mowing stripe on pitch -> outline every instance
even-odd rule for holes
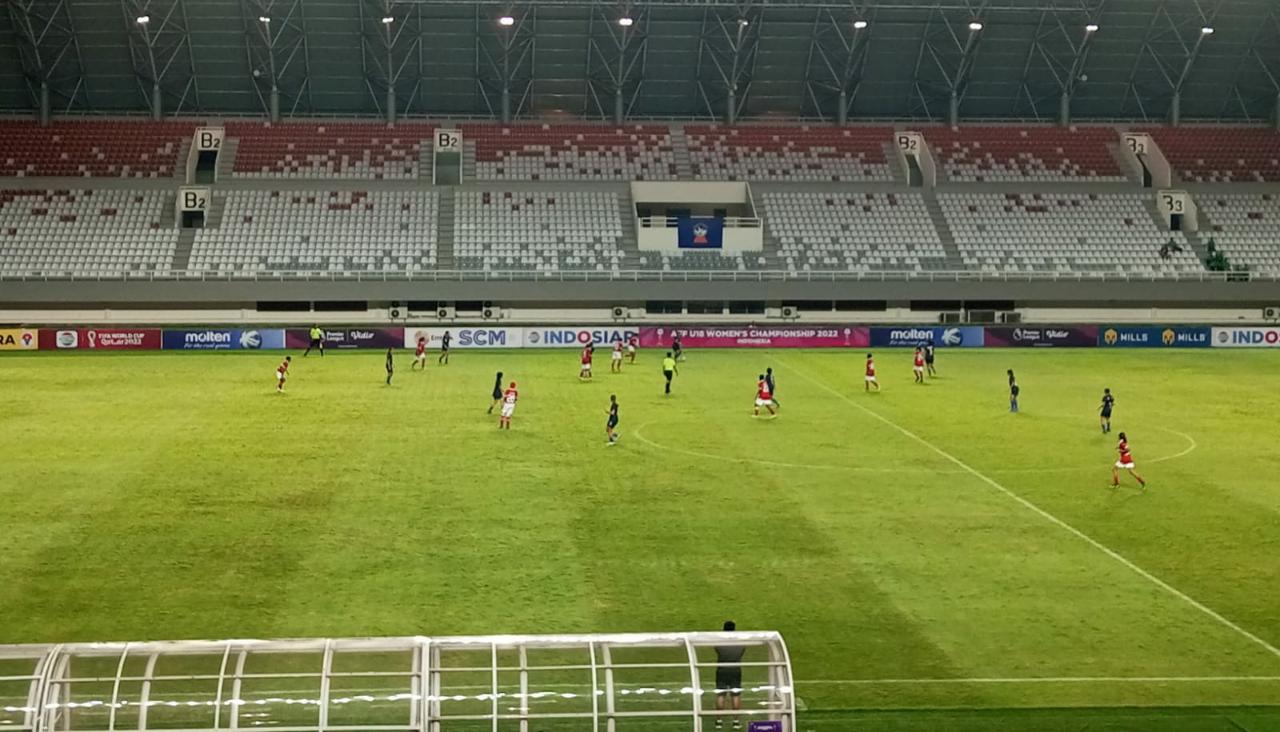
[[[819,380],[792,366],[773,355],[773,359],[790,367],[792,371],[805,380],[837,397],[930,450],[1047,520],[1079,538],[1170,594],[1178,598],[1279,658],[1280,649],[1147,571],[1125,557],[1078,529],[1019,495],[945,450]]]

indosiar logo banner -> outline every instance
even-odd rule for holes
[[[677,220],[678,240],[678,247],[682,249],[721,249],[723,245],[723,220],[715,217],[682,217]]]
[[[519,348],[524,345],[524,329],[504,327],[409,327],[404,330],[404,348],[415,349],[419,338],[426,338],[428,349],[437,350],[442,346],[444,333],[450,333],[450,348],[468,349]]]
[[[984,343],[984,329],[980,326],[920,326],[918,327],[871,327],[870,332],[871,345],[881,347],[914,347],[930,343],[941,348],[968,347],[982,347]]]
[[[1271,327],[1258,326],[1254,327],[1213,327],[1211,338],[1213,347],[1268,348],[1280,348],[1280,327]]]
[[[209,328],[205,329],[167,330],[163,332],[163,350],[252,350],[281,349],[285,347],[285,331],[281,329],[230,329]]]
[[[524,333],[524,346],[539,348],[581,348],[589,344],[599,347],[610,346],[616,341],[628,342],[631,338],[640,336],[640,330],[636,328],[616,327],[555,327],[525,328]]]
[[[36,350],[39,345],[38,331],[31,329],[0,329],[0,350]]]
[[[1210,327],[1188,326],[1139,326],[1112,325],[1100,327],[1098,345],[1102,347],[1188,348],[1201,348],[1210,346],[1211,332]]]

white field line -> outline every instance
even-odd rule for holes
[[[809,685],[865,685],[926,685],[1007,684],[1055,684],[1126,683],[1149,684],[1184,683],[1239,683],[1252,682],[1269,683],[1280,682],[1280,676],[1174,676],[1170,677],[1036,677],[980,678],[874,679],[820,680],[796,681],[797,688]]]
[[[1085,533],[1012,491],[993,479],[938,446],[835,389],[787,363],[797,375],[932,451],[1031,511],[1090,545],[1171,595],[1179,599],[1264,649],[1275,657],[1280,658],[1280,649],[1137,565],[1133,562]],[[774,357],[779,363],[783,363],[781,359]]]

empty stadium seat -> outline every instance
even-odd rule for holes
[[[558,270],[617,271],[622,263],[620,206],[617,194],[611,191],[493,191],[459,191],[455,201],[455,260],[461,269],[551,273]]]
[[[188,121],[81,120],[54,122],[47,126],[24,120],[0,120],[0,176],[163,178],[173,176],[180,163],[179,158],[183,143],[191,139],[197,123]]]
[[[1118,141],[1117,130],[1107,127],[1053,127],[966,126],[954,128],[930,128],[923,133],[935,160],[940,163],[949,180],[956,182],[1120,182],[1127,180],[1108,146]]]
[[[1201,217],[1210,223],[1209,231],[1200,231],[1200,237],[1207,241],[1210,237],[1233,265],[1246,265],[1253,271],[1280,273],[1280,198],[1275,194],[1259,194],[1202,194],[1197,197]]]
[[[779,257],[789,271],[916,271],[946,268],[946,254],[921,194],[909,192],[895,193],[844,193],[770,192],[763,196],[764,221],[768,231],[779,241]]]
[[[1280,132],[1265,128],[1213,127],[1158,127],[1142,130],[1151,134],[1176,175],[1186,182],[1280,182]]]
[[[673,253],[647,251],[639,254],[638,261],[639,269],[647,271],[655,271],[742,272],[768,269],[768,261],[762,252],[740,252],[722,251],[716,252],[694,251],[684,251]]]
[[[661,125],[635,125],[617,126],[578,124],[552,125],[546,124],[487,125],[472,124],[462,126],[464,140],[475,147],[476,177],[481,180],[651,180],[674,179],[677,174],[669,127]]]
[[[362,271],[414,273],[436,267],[436,194],[431,191],[268,191],[235,191],[226,195],[220,228],[197,231],[188,269],[215,273],[310,272],[351,273]]]
[[[174,205],[172,192],[100,189],[96,190],[0,190],[0,272],[8,275],[77,276],[96,275],[120,277],[132,274],[163,273],[169,271],[176,251],[178,231],[173,225],[163,226],[160,220],[165,207]]]
[[[686,125],[685,132],[695,178],[709,180],[891,181],[892,177],[884,148],[892,142],[893,129],[885,127],[785,127],[748,125],[733,127],[710,125]]]
[[[1181,273],[1204,272],[1203,267],[1181,233],[1161,230],[1146,207],[1147,195],[1135,193],[1095,194],[1050,193],[1012,194],[939,192],[939,201],[967,268],[996,273],[1041,272],[1118,274],[1148,277],[1174,277]],[[1160,247],[1172,238],[1182,249],[1167,260],[1160,258]]]
[[[234,177],[286,179],[322,178],[374,179],[407,179],[419,177],[420,169],[420,149],[422,141],[431,139],[434,124],[406,123],[390,126],[378,123],[263,123],[229,122],[226,126],[226,136],[238,140],[233,171]]]

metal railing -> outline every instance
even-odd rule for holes
[[[973,270],[873,271],[747,269],[743,270],[666,270],[646,269],[537,271],[533,270],[487,270],[454,269],[413,272],[370,270],[357,271],[285,270],[266,272],[223,272],[196,270],[157,272],[118,271],[112,270],[12,273],[0,273],[0,282],[216,282],[225,283],[248,282],[522,282],[773,282],[936,282],[1067,283],[1124,282],[1197,283],[1280,282],[1280,272],[1201,272],[1172,275],[1164,274],[1112,272],[988,272]]]
[[[682,219],[678,217],[651,216],[649,217],[640,217],[636,220],[641,228],[676,228]],[[761,228],[762,220],[757,217],[733,217],[718,217],[724,228]],[[688,218],[694,220],[710,218],[706,217],[693,216]]]

